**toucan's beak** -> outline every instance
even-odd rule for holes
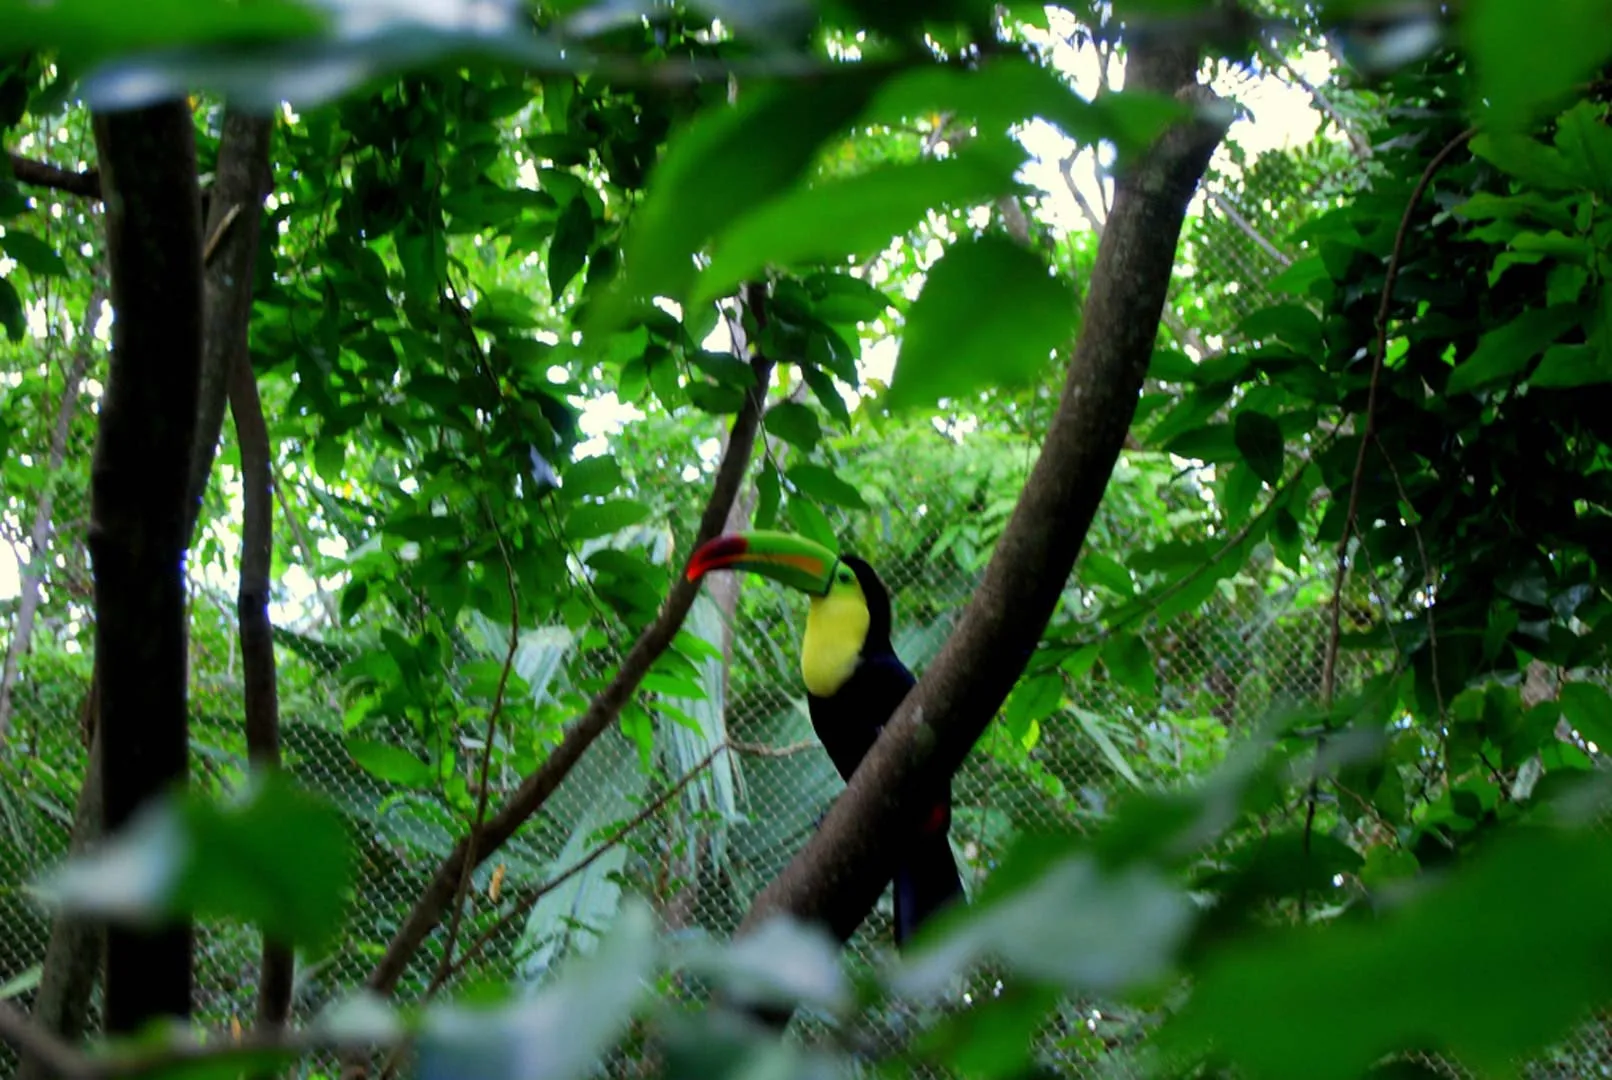
[[[754,531],[720,536],[706,543],[693,553],[687,569],[688,580],[693,581],[714,570],[742,570],[756,573],[813,595],[825,595],[828,591],[837,555],[822,545],[792,534],[769,531]]]

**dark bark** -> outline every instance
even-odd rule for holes
[[[272,488],[270,442],[256,382],[245,350],[244,333],[242,347],[231,370],[230,401],[241,458],[244,500],[238,615],[245,688],[245,727],[249,756],[255,768],[278,769],[281,763],[276,673],[272,623],[269,615],[272,551]],[[294,953],[288,944],[264,940],[258,995],[258,1018],[261,1028],[282,1027],[289,1014],[293,987]]]
[[[225,387],[240,453],[243,488],[242,554],[237,608],[244,681],[245,732],[250,761],[259,769],[278,769],[281,763],[276,664],[270,615],[274,499],[271,444],[260,397],[247,349],[255,264],[262,219],[262,202],[270,189],[270,120],[227,110],[206,234],[211,251],[205,267],[203,360],[198,421],[186,504],[197,516],[216,450],[221,419],[210,412]],[[260,1028],[282,1027],[289,1016],[294,979],[294,951],[287,943],[264,940],[256,1008]]]
[[[98,200],[101,196],[101,179],[98,170],[76,172],[45,163],[34,161],[16,154],[8,154],[12,172],[18,182],[26,185],[46,188]]]
[[[1102,237],[1082,325],[1060,403],[1039,459],[980,584],[954,633],[894,716],[818,829],[781,874],[757,897],[738,932],[744,936],[775,913],[824,924],[844,942],[869,914],[885,884],[904,805],[913,805],[916,793],[955,773],[1022,673],[1063,591],[1125,439],[1151,357],[1186,207],[1225,128],[1196,119],[1172,129],[1118,176],[1116,200]],[[1197,49],[1138,44],[1131,53],[1127,87],[1172,92],[1198,105],[1212,99],[1194,80]]]
[[[208,485],[219,439],[236,355],[246,355],[255,258],[261,227],[261,205],[270,187],[269,145],[272,128],[269,120],[226,109],[203,237],[211,249],[207,254],[204,290],[204,341],[197,417],[186,498],[194,521]]]
[[[632,646],[611,683],[592,700],[588,708],[537,770],[525,777],[515,793],[485,822],[472,853],[468,836],[460,841],[439,867],[365,984],[370,990],[389,995],[412,958],[449,909],[468,859],[478,864],[497,851],[548,799],[591,745],[614,723],[653,663],[671,643],[693,603],[700,586],[679,575],[657,617]],[[759,354],[751,361],[757,384],[731,426],[727,450],[720,465],[698,529],[695,546],[720,534],[740,489],[754,445],[774,362]],[[746,287],[746,306],[760,319],[762,296],[759,287]]]
[[[105,192],[108,256],[114,312],[112,351],[92,469],[92,514],[88,537],[94,572],[102,761],[103,835],[112,836],[155,799],[188,783],[186,617],[183,570],[189,523],[185,494],[195,428],[202,339],[201,223],[193,123],[188,104],[176,100],[141,109],[94,115],[94,125]],[[155,930],[114,924],[106,930],[105,1019],[108,1033],[133,1032],[159,1016],[189,1016],[192,986],[192,928],[187,920]]]
[[[21,575],[17,617],[0,674],[0,741],[8,734],[12,713],[12,696],[22,659],[28,652],[45,576],[42,569],[54,532],[54,489],[48,485],[37,502],[29,539],[29,563]],[[64,382],[46,465],[46,476],[56,476],[64,462],[73,419],[78,409],[79,390],[96,350],[95,329],[107,291],[98,283],[93,289]]]

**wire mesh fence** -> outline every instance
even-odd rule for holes
[[[704,699],[653,698],[652,739],[641,743],[619,727],[605,734],[533,820],[472,878],[457,986],[483,977],[537,986],[550,966],[607,924],[626,893],[647,897],[671,932],[730,935],[756,893],[794,856],[843,784],[813,736],[793,659],[802,613],[781,593],[745,584],[739,594],[697,603],[689,627],[724,656],[701,669]],[[1200,748],[1228,744],[1276,707],[1317,698],[1327,629],[1325,610],[1296,585],[1273,593],[1260,584],[1219,590],[1188,617],[1143,631],[1155,668],[1156,692],[1141,696],[1105,679],[1071,679],[1063,706],[1043,721],[1034,747],[1015,744],[996,724],[955,779],[953,839],[968,889],[977,889],[1016,830],[1059,824],[1086,828],[1124,792],[1182,783],[1209,765]],[[50,933],[49,919],[26,895],[25,882],[66,855],[85,752],[82,719],[91,675],[88,651],[87,474],[93,411],[86,401],[59,469],[42,469],[35,489],[7,492],[6,522],[30,521],[50,489],[49,528],[38,551],[22,532],[5,537],[21,555],[23,587],[39,589],[37,622],[13,684],[11,752],[0,759],[0,881],[5,882],[0,992],[31,1005]],[[299,963],[293,1013],[305,1020],[363,982],[465,826],[434,792],[380,780],[357,766],[348,750],[341,643],[320,644],[317,633],[280,644],[285,767],[346,814],[359,858],[349,929],[329,954]],[[1216,182],[1186,240],[1202,273],[1193,286],[1229,282],[1234,314],[1271,299],[1267,283],[1290,259],[1271,227],[1277,208],[1311,197],[1313,180],[1286,172],[1251,194],[1243,181]],[[241,774],[245,753],[232,606],[193,570],[195,632],[191,661],[196,782],[220,788]],[[903,557],[880,563],[893,597],[898,652],[919,673],[933,658],[977,584],[978,559],[936,561]],[[1049,1018],[1038,1042],[1043,1055],[1069,1076],[1121,1075],[1153,1018],[1100,1001],[1066,1001]],[[259,942],[247,929],[208,922],[197,938],[197,1019],[209,1025],[251,1024]],[[581,651],[564,627],[527,627],[519,646],[528,684],[556,705],[609,673],[611,651]],[[1607,1024],[1598,1014],[1572,1040],[1529,1068],[1535,1077],[1612,1076]],[[952,525],[909,504],[882,523],[892,550],[934,553]],[[851,941],[853,963],[872,963],[892,939],[888,896]],[[398,996],[418,1001],[441,961],[440,930],[407,968]],[[894,1014],[864,1017],[866,1043],[887,1050],[905,1042],[914,1018]],[[485,625],[458,644],[460,662],[499,648],[499,629]],[[1342,682],[1359,681],[1385,661],[1381,655],[1348,654]],[[461,766],[476,760],[478,730],[456,730]],[[508,767],[492,777],[495,805],[521,778]],[[1000,986],[988,971],[970,981],[968,994],[994,994]],[[811,1039],[822,1026],[808,1014],[793,1029]],[[19,639],[18,608],[13,606],[7,642]],[[1428,1057],[1425,1063],[1451,1076],[1466,1074]],[[13,448],[48,462],[48,447]],[[1312,563],[1312,575],[1330,576],[1325,557]],[[1368,606],[1370,584],[1350,583]],[[9,1050],[0,1050],[0,1070],[14,1068]]]

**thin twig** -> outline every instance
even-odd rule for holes
[[[1444,720],[1447,710],[1438,671],[1439,650],[1434,609],[1436,582],[1419,523],[1408,522],[1418,551],[1422,572],[1426,602],[1424,607],[1428,641],[1430,681],[1440,719]],[[1372,438],[1383,458],[1399,496],[1406,506],[1414,509],[1397,467],[1382,442],[1378,433],[1373,430]]]
[[[520,606],[515,569],[496,516],[484,498],[483,503],[504,566],[511,609],[508,645],[488,715],[480,762],[476,811],[467,841],[467,856],[449,912],[449,922],[440,960],[426,991],[424,1001],[430,1001],[455,972],[454,951],[461,930],[469,887],[477,864],[477,850],[485,825],[489,800],[490,762],[509,681],[520,640]],[[382,1080],[393,1075],[409,1044],[405,1041],[395,1048],[381,1070]]]
[[[1334,591],[1329,608],[1329,629],[1322,671],[1322,696],[1324,708],[1330,711],[1335,697],[1336,667],[1341,644],[1341,611],[1348,570],[1348,547],[1356,521],[1367,448],[1375,436],[1375,412],[1378,392],[1387,349],[1389,314],[1393,292],[1410,227],[1416,208],[1437,172],[1449,158],[1477,132],[1474,125],[1463,131],[1443,146],[1427,165],[1408,199],[1399,224],[1387,266],[1375,322],[1376,334],[1361,441],[1354,466],[1342,533],[1337,546]],[[1304,854],[1309,855],[1319,791],[1319,773],[1318,769],[1312,773],[1307,796],[1307,809],[1303,837]],[[1300,896],[1300,917],[1305,916],[1307,893],[1305,889]],[[1322,749],[1322,741],[1318,740],[1317,759]]]
[[[441,960],[431,985],[438,988],[447,978],[452,968],[452,955],[462,919],[465,896],[477,861],[475,855],[485,821],[489,798],[489,779],[490,761],[509,680],[520,639],[520,607],[514,566],[500,529],[489,505],[484,504],[505,569],[511,609],[509,642],[488,718],[484,745],[480,764],[477,808],[468,843],[468,854],[450,920],[450,925]]]
[[[236,220],[242,209],[241,204],[232,204],[227,210],[210,237],[206,241],[203,250],[203,261],[205,266],[210,264],[219,245],[222,241],[232,223]]]
[[[1322,680],[1323,703],[1330,708],[1334,696],[1336,663],[1339,650],[1342,597],[1347,573],[1347,550],[1356,520],[1367,447],[1375,432],[1375,406],[1387,348],[1389,308],[1410,225],[1415,209],[1437,171],[1478,129],[1474,126],[1463,131],[1443,147],[1429,163],[1412,192],[1401,219],[1387,266],[1376,319],[1377,335],[1360,447],[1355,462],[1342,534],[1337,547],[1338,563],[1330,612],[1330,629]]]
[[[485,950],[486,946],[513,922],[529,913],[541,899],[587,868],[623,841],[625,837],[656,813],[680,793],[697,777],[709,767],[720,752],[739,748],[734,744],[724,742],[714,748],[673,785],[633,817],[616,829],[597,847],[577,862],[524,897],[473,942],[450,971],[450,977],[458,973]],[[427,992],[425,1000],[429,1001],[440,986],[434,984]]]

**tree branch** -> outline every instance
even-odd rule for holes
[[[101,178],[98,170],[76,172],[46,163],[35,161],[11,152],[8,157],[13,175],[20,184],[45,188],[97,200],[101,199]]]
[[[214,183],[209,193],[204,252],[204,336],[197,416],[187,484],[187,506],[195,522],[210,479],[237,357],[246,358],[256,251],[261,228],[261,206],[271,187],[269,156],[272,122],[229,108],[224,116]]]
[[[28,544],[28,560],[22,567],[17,613],[0,676],[0,742],[4,742],[9,730],[12,711],[12,695],[23,657],[28,653],[45,577],[46,555],[54,529],[54,484],[47,482],[37,501]],[[92,359],[97,354],[97,341],[94,331],[107,296],[105,288],[98,279],[91,294],[66,373],[46,461],[46,477],[55,477],[64,463],[74,417],[78,414],[80,389]]]
[[[202,342],[202,243],[193,116],[187,102],[176,100],[134,110],[95,114],[93,122],[104,178],[108,260],[114,313],[112,349],[92,467],[92,514],[87,538],[94,569],[96,659],[99,671],[104,835],[113,836],[152,800],[188,784],[187,645],[183,568],[188,539],[185,488],[194,433]],[[117,925],[107,927],[104,1015],[110,1033],[137,1031],[154,1017],[189,1014],[192,982],[192,932],[188,920],[157,930]]]
[[[1062,398],[1039,459],[977,590],[948,642],[899,708],[807,844],[754,902],[738,933],[745,936],[777,913],[824,924],[844,942],[855,932],[884,888],[906,807],[961,765],[1024,669],[1070,575],[1127,433],[1150,360],[1186,208],[1225,126],[1197,119],[1172,129],[1118,177],[1115,203],[1102,237],[1078,342],[1068,372]],[[1194,81],[1198,50],[1160,40],[1137,44],[1129,66],[1127,85],[1171,92],[1199,106],[1215,99]]]
[[[656,659],[671,643],[698,593],[699,585],[680,575],[656,618],[632,646],[611,683],[595,697],[581,717],[538,769],[526,777],[508,801],[488,820],[476,848],[475,861],[483,861],[499,849],[548,799],[595,740],[613,724]],[[392,991],[417,950],[448,909],[470,856],[468,839],[460,841],[441,864],[365,984],[383,995]],[[756,384],[733,423],[727,446],[697,533],[695,546],[719,535],[740,488],[752,452],[774,361],[759,353],[751,361]],[[746,286],[746,304],[758,322],[764,320],[764,287]]]

